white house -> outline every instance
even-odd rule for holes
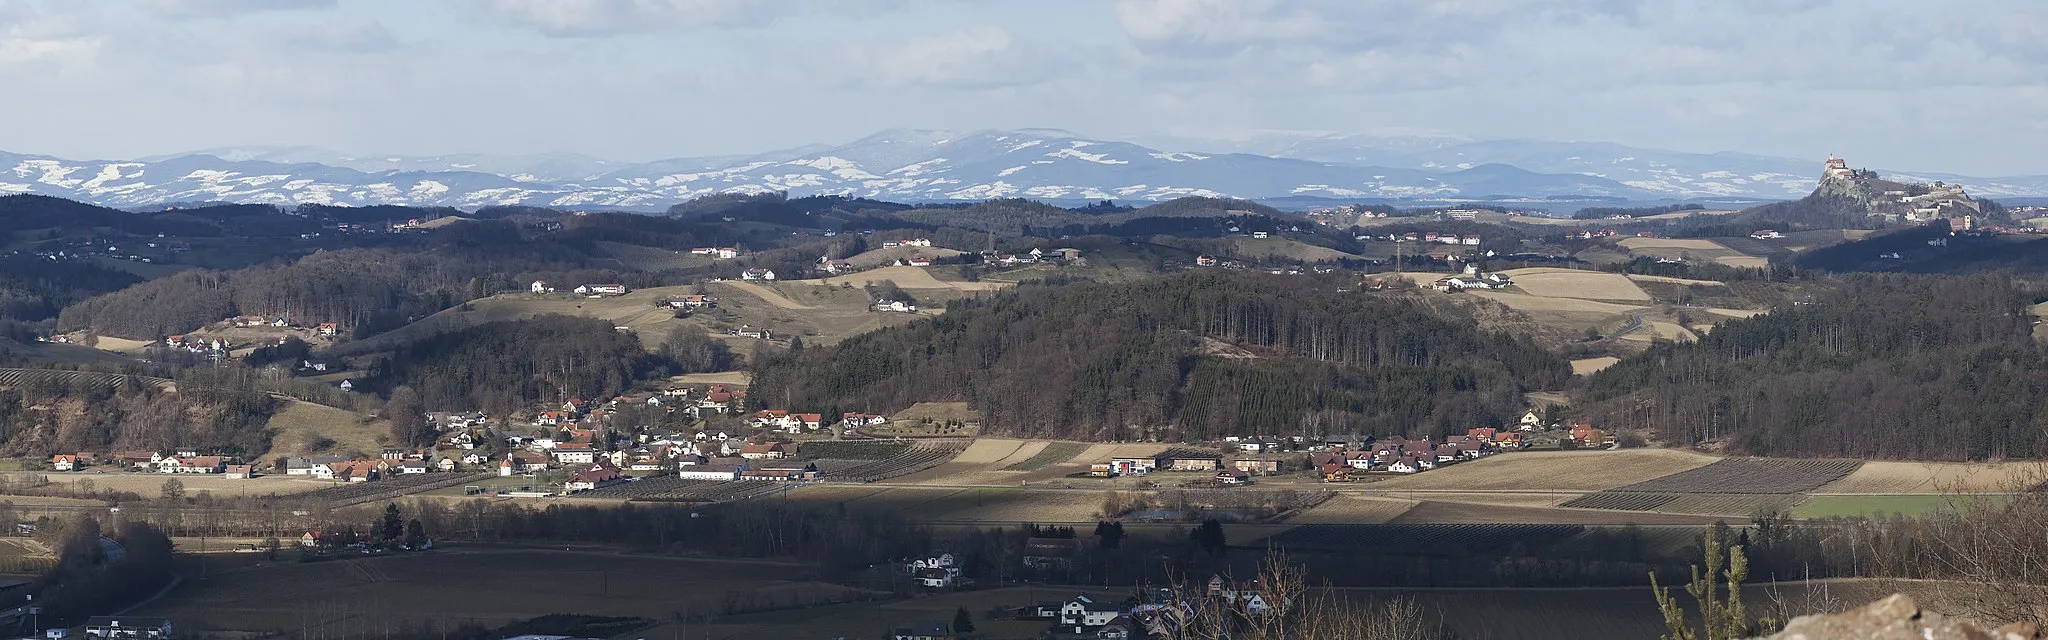
[[[543,294],[553,292],[553,288],[549,286],[543,281],[537,280],[530,283],[530,292],[536,294]]]
[[[1061,626],[1097,627],[1107,625],[1121,614],[1120,608],[1114,603],[1096,601],[1084,595],[1079,595],[1068,601],[1062,606],[1059,617]]]
[[[776,275],[772,270],[764,268],[750,268],[741,273],[742,280],[751,281],[771,281],[776,279]]]
[[[917,305],[899,300],[885,300],[874,303],[874,310],[886,312],[917,313]]]

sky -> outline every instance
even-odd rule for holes
[[[814,143],[843,143],[886,128],[993,129],[1044,127],[1189,151],[1227,150],[1237,142],[1322,133],[1607,141],[1648,148],[1818,158],[1834,152],[1865,166],[1992,175],[2048,174],[2048,1],[1849,0],[433,0],[0,0],[0,150],[82,159],[120,159],[238,145],[311,145],[357,154],[580,153],[626,161],[757,152]]]

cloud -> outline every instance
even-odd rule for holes
[[[786,9],[781,2],[754,2],[746,0],[488,0],[481,6],[486,13],[506,23],[535,30],[552,37],[593,37],[700,27],[757,26],[764,24]]]
[[[1361,50],[1485,40],[1503,29],[1539,23],[1572,23],[1604,18],[1627,19],[1635,14],[1634,4],[1620,0],[1442,0],[1420,3],[1385,0],[1117,0],[1116,15],[1126,34],[1143,47],[1181,52],[1228,53],[1254,47],[1332,47],[1342,50]]]
[[[1054,69],[1065,57],[1023,45],[1002,27],[984,26],[852,49],[845,58],[855,74],[867,82],[887,88],[918,86],[981,88],[1035,84],[1050,78]]]
[[[337,0],[141,0],[142,8],[162,17],[193,19],[206,18],[224,18],[243,14],[259,12],[334,9],[337,5]]]
[[[272,45],[274,49],[304,52],[359,54],[386,52],[400,48],[399,39],[379,21],[365,18],[351,18],[306,24],[292,25],[275,32]]]

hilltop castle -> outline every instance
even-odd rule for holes
[[[1898,182],[1880,179],[1874,171],[1850,169],[1844,159],[1831,154],[1826,161],[1817,194],[1849,196],[1863,202],[1872,215],[1882,215],[1889,219],[1920,223],[1943,219],[1948,221],[1952,229],[1959,231],[1973,229],[1981,210],[1981,204],[1969,196],[1960,185],[1952,185],[1937,181],[1932,184]]]

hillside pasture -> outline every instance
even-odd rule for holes
[[[1282,236],[1274,236],[1266,238],[1236,237],[1231,239],[1234,257],[1246,259],[1276,259],[1306,262],[1329,262],[1366,257],[1306,243]]]
[[[1607,325],[1625,320],[1634,314],[1646,311],[1649,307],[1575,298],[1547,297],[1509,291],[1469,291],[1464,294],[1497,302],[1517,311],[1523,312],[1536,321],[1577,329]]]
[[[1533,491],[1597,491],[1652,479],[1714,463],[1719,458],[1684,451],[1663,449],[1628,449],[1612,451],[1529,451],[1509,452],[1416,474],[1398,477],[1368,485],[1374,490]]]
[[[1500,272],[1512,277],[1515,287],[1531,295],[1542,297],[1583,299],[1648,303],[1651,299],[1650,295],[1626,276],[1620,274],[1574,269],[1537,267],[1509,270]]]
[[[818,279],[788,281],[789,284],[817,286],[833,286],[850,285],[856,289],[886,280],[893,282],[902,289],[918,290],[994,291],[1014,286],[1007,282],[957,282],[941,280],[933,275],[926,267],[887,267],[840,276],[835,276]]]
[[[1088,448],[1087,443],[1060,441],[1050,443],[1031,456],[1002,468],[1007,471],[1037,471],[1056,464],[1070,460]]]
[[[389,437],[391,423],[387,420],[372,419],[343,409],[295,400],[291,400],[267,422],[267,426],[272,432],[271,450],[261,456],[259,460],[271,460],[282,456],[323,454],[346,455],[375,455],[383,449],[379,438]]]
[[[594,244],[600,250],[618,262],[621,267],[644,271],[660,271],[698,268],[708,266],[715,262],[714,257],[653,247],[605,241],[599,241]]]
[[[888,266],[899,260],[906,260],[912,257],[921,257],[933,259],[952,258],[963,254],[959,251],[940,247],[897,246],[897,247],[874,249],[846,258],[847,262],[860,269],[874,269]]]
[[[1962,510],[1981,502],[2003,502],[2005,496],[1979,496],[1963,497],[1931,495],[1836,495],[1814,496],[1791,509],[1791,516],[1799,518],[1866,517],[1887,518],[1896,515],[1913,517],[1926,515],[1946,510]]]

